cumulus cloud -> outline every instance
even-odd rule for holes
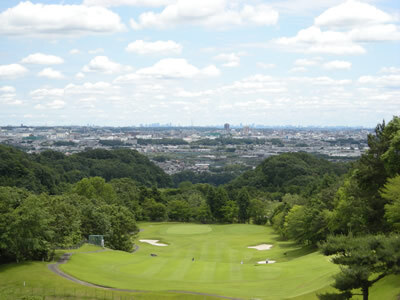
[[[132,6],[151,7],[155,7],[164,6],[170,4],[174,2],[173,0],[84,0],[83,4],[89,6],[103,6],[107,7],[116,6]]]
[[[78,49],[72,49],[68,52],[72,55],[79,54],[80,52],[80,50]]]
[[[328,31],[321,31],[321,29],[315,26],[311,26],[298,32],[296,36],[292,37],[283,37],[276,40],[276,44],[290,51],[294,51],[308,53],[316,53],[333,54],[344,55],[363,54],[367,51],[363,47],[355,43],[350,39],[348,34],[342,32]]]
[[[63,79],[64,77],[64,75],[59,71],[55,70],[51,68],[46,68],[44,69],[38,73],[38,76],[41,77],[45,77],[51,79]]]
[[[237,93],[244,94],[270,93],[281,93],[287,91],[286,83],[278,79],[273,77],[260,74],[256,74],[234,82],[233,84],[224,86],[219,90],[223,92],[230,91]]]
[[[302,67],[313,66],[318,64],[318,61],[315,59],[308,59],[302,58],[304,59],[297,59],[294,63],[294,65]]]
[[[20,77],[24,75],[28,72],[28,69],[18,64],[11,64],[7,65],[0,65],[0,78],[3,79],[14,79]]]
[[[385,67],[381,68],[379,72],[382,73],[393,73],[395,74],[400,73],[400,67]]]
[[[49,89],[44,88],[40,89],[37,89],[30,92],[30,96],[34,99],[40,99],[55,98],[59,98],[63,96],[64,94],[64,89]]]
[[[85,77],[85,74],[81,72],[79,72],[74,76],[78,79],[81,79]]]
[[[223,62],[222,66],[227,67],[238,67],[240,64],[240,58],[239,54],[233,53],[223,53],[214,57],[215,60],[221,61]]]
[[[396,74],[389,74],[391,75],[377,76],[361,76],[358,80],[359,83],[363,84],[374,85],[380,87],[395,87],[399,88],[400,86],[400,75]]]
[[[209,77],[213,77],[221,75],[219,69],[212,65],[206,67],[202,69],[200,69],[188,63],[186,59],[176,58],[168,58],[158,61],[157,63],[150,67],[139,69],[136,73],[117,78],[115,82],[121,82],[146,78],[163,79],[185,79],[192,78],[200,76]]]
[[[334,61],[330,61],[323,64],[323,68],[327,69],[328,70],[347,69],[347,70],[351,69],[352,63],[347,61],[342,61],[336,60]]]
[[[66,104],[64,101],[60,100],[55,100],[50,102],[45,105],[49,108],[54,109],[59,109],[63,108]]]
[[[0,93],[5,93],[9,94],[17,92],[16,91],[16,89],[12,86],[3,86],[1,87],[0,88]]]
[[[321,76],[317,77],[295,77],[289,78],[289,80],[295,82],[299,83],[316,85],[331,86],[339,86],[348,85],[352,83],[352,80],[348,79],[341,79],[337,80],[326,76]]]
[[[63,64],[64,60],[60,57],[52,55],[49,55],[41,53],[36,53],[30,55],[26,57],[21,60],[21,63],[28,64],[52,65]]]
[[[315,19],[315,25],[321,27],[325,27],[348,28],[352,28],[356,26],[361,26],[378,24],[391,22],[393,19],[390,15],[384,12],[369,4],[357,1],[351,0],[343,3],[334,7],[328,9]]]
[[[259,62],[258,61],[257,66],[263,69],[271,69],[276,67],[276,65],[272,63],[269,63]]]
[[[304,72],[308,71],[307,70],[307,68],[302,66],[298,66],[300,67],[294,67],[289,70],[289,73]]]
[[[274,25],[277,23],[279,16],[278,12],[266,5],[259,5],[255,6],[249,5],[244,5],[239,9],[233,5],[228,5],[228,0],[202,0],[200,7],[197,1],[193,0],[179,0],[168,5],[159,13],[151,11],[143,13],[139,16],[138,21],[130,20],[131,27],[135,30],[146,28],[156,28],[160,29],[177,26],[183,24],[189,24],[224,29],[232,26],[253,25],[261,26],[266,25]]]
[[[182,51],[182,45],[179,44],[171,40],[165,41],[148,42],[141,40],[137,40],[131,43],[126,47],[125,51],[136,53],[141,55],[150,54],[180,54]]]
[[[312,26],[301,30],[293,37],[283,37],[273,41],[278,45],[287,50],[308,53],[320,53],[342,55],[354,55],[367,53],[365,49],[361,44],[368,42],[391,41],[400,40],[400,27],[394,23],[396,19],[389,14],[369,4],[353,0],[349,0],[341,4],[328,9],[320,15],[316,17]]]
[[[0,34],[14,36],[34,36],[45,37],[80,36],[90,34],[112,33],[122,31],[126,28],[122,23],[119,16],[106,8],[97,6],[90,7],[82,5],[64,5],[52,4],[48,5],[39,3],[35,4],[29,1],[26,1],[4,11],[0,15]]]
[[[98,72],[107,74],[111,74],[118,73],[124,71],[128,71],[132,69],[128,66],[124,66],[118,63],[111,61],[108,57],[104,56],[96,56],[96,57],[92,59],[89,63],[90,64],[85,65],[82,70],[84,72]]]
[[[97,54],[104,53],[104,49],[102,48],[96,48],[98,49],[89,50],[88,53],[91,54]]]

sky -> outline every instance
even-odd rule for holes
[[[233,125],[260,124],[270,126],[356,126],[373,127],[384,119],[388,122],[395,115],[400,115],[400,0],[394,0],[245,0],[103,0],[27,1],[1,0],[0,5],[0,126],[11,125],[51,126],[59,125],[135,126],[152,123],[202,126],[229,123]]]

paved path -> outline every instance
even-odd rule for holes
[[[74,282],[88,287],[92,287],[99,288],[107,290],[124,292],[147,293],[151,291],[139,290],[123,289],[115,288],[94,284],[80,280],[65,273],[59,269],[59,265],[67,263],[73,253],[66,253],[54,264],[49,264],[48,266],[49,270],[62,277],[69,280]],[[182,294],[187,294],[207,296],[217,297],[222,299],[241,300],[241,298],[236,298],[212,294],[197,292],[184,291],[174,290],[169,290],[165,292],[170,292]],[[108,251],[108,249],[104,249],[100,250],[87,252],[79,252],[82,253],[94,253]],[[133,251],[137,252],[138,248]]]

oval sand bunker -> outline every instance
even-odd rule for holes
[[[167,244],[159,243],[158,244],[159,240],[154,240],[140,239],[142,240],[138,240],[141,242],[150,244],[154,246],[168,246]]]
[[[261,251],[264,250],[268,250],[274,245],[268,244],[259,244],[261,245],[253,246],[249,246],[248,248],[256,249]]]

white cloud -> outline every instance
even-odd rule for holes
[[[0,78],[3,79],[14,79],[20,77],[24,75],[28,72],[28,69],[18,64],[11,64],[7,65],[0,65]]]
[[[390,74],[392,75],[376,76],[361,76],[358,81],[358,82],[362,84],[375,85],[379,87],[400,87],[400,75],[396,74]]]
[[[30,92],[30,96],[34,99],[40,99],[57,98],[62,97],[64,94],[64,89],[49,89],[43,88],[41,89],[37,89]]]
[[[321,31],[321,29],[315,26],[312,26],[305,29],[300,30],[296,36],[292,37],[283,37],[276,40],[276,44],[288,51],[294,51],[308,53],[320,53],[344,55],[363,54],[367,51],[363,47],[355,43],[350,39],[348,34],[342,32],[328,31]]]
[[[334,61],[330,61],[323,64],[323,68],[327,69],[328,70],[343,69],[347,69],[347,70],[351,69],[352,63],[347,61],[342,61],[336,60]]]
[[[64,107],[66,103],[64,101],[60,100],[54,100],[54,101],[47,103],[47,105],[46,106],[52,109],[60,109]]]
[[[16,6],[3,11],[0,15],[0,34],[4,35],[19,36],[36,36],[43,37],[80,36],[90,34],[112,33],[122,31],[126,28],[122,23],[119,16],[106,8],[97,6],[91,7],[80,5],[64,5],[52,4],[48,5],[39,3],[34,4],[29,1],[21,2]]]
[[[90,54],[97,54],[104,53],[104,49],[102,48],[96,48],[98,49],[90,50],[87,52]]]
[[[283,37],[273,41],[287,51],[310,53],[320,53],[342,55],[366,54],[365,48],[360,44],[367,42],[392,41],[400,40],[400,27],[394,23],[395,18],[371,5],[353,0],[349,0],[343,3],[328,9],[319,16],[315,18],[314,25],[299,31],[294,37]]]
[[[378,72],[383,73],[390,73],[395,74],[400,73],[400,67],[384,67]]]
[[[151,7],[155,7],[164,6],[170,4],[175,1],[171,0],[84,0],[83,4],[89,6],[103,6],[107,7],[116,6],[134,6]]]
[[[259,67],[263,69],[271,69],[276,67],[276,65],[271,63],[258,62],[257,65]]]
[[[216,77],[220,75],[221,73],[219,69],[215,66],[214,65],[210,65],[200,70],[199,74],[208,77]]]
[[[55,70],[51,68],[46,68],[44,69],[38,73],[38,76],[41,77],[45,77],[51,79],[62,79],[64,78],[63,74],[59,71]]]
[[[179,44],[171,40],[165,41],[148,42],[141,40],[137,40],[131,43],[124,49],[128,52],[133,52],[141,55],[148,54],[180,54],[182,51],[182,45]]]
[[[234,53],[223,53],[214,57],[215,60],[221,61],[223,62],[222,66],[227,67],[238,67],[240,64],[240,57],[238,54]]]
[[[365,26],[360,27],[352,30],[349,33],[350,38],[354,41],[359,42],[368,42],[391,41],[395,41],[400,40],[400,27],[393,24],[379,24],[381,25]]]
[[[81,72],[78,72],[75,76],[76,78],[81,79],[85,78],[85,74]]]
[[[4,86],[0,87],[0,93],[2,93],[11,94],[16,92],[16,89],[12,86]]]
[[[72,49],[68,52],[72,55],[79,54],[80,52],[80,50],[78,49]]]
[[[63,64],[64,60],[60,57],[52,55],[49,55],[41,53],[36,53],[30,55],[26,57],[21,60],[21,63],[30,64],[48,65],[52,65]]]
[[[151,67],[139,69],[136,73],[136,75],[153,78],[164,79],[192,78],[196,76],[211,76],[209,77],[217,76],[220,74],[219,70],[213,65],[200,69],[188,63],[186,59],[165,58],[161,60],[152,66]]]
[[[71,95],[93,95],[110,94],[114,92],[119,90],[119,86],[115,86],[107,82],[99,82],[93,83],[87,82],[81,85],[69,84],[63,90],[65,94]]]
[[[289,73],[304,72],[308,71],[307,70],[307,68],[300,66],[299,67],[295,67],[289,70]]]
[[[288,79],[294,82],[306,84],[329,86],[337,86],[348,85],[352,83],[352,80],[346,79],[341,79],[337,80],[326,76],[321,76],[317,77],[293,77]]]
[[[356,26],[361,26],[378,24],[385,23],[392,21],[393,19],[390,15],[384,12],[369,4],[353,0],[349,0],[334,7],[328,9],[315,19],[315,25],[322,27],[339,28],[352,28]]]
[[[234,82],[233,84],[224,86],[219,90],[224,91],[232,91],[236,93],[242,94],[273,93],[273,94],[285,92],[287,90],[286,83],[279,80],[270,76],[259,74],[257,74]]]
[[[92,59],[89,63],[90,64],[85,65],[82,70],[84,72],[99,72],[107,74],[111,74],[118,73],[123,71],[127,71],[131,70],[131,68],[112,61],[107,57],[105,56],[96,56],[96,57]]]
[[[304,67],[309,66],[313,66],[318,64],[318,61],[314,59],[297,59],[294,63],[294,65]]]
[[[229,6],[227,0],[202,0],[201,5],[198,5],[198,1],[192,0],[177,0],[177,1],[165,7],[162,12],[156,13],[151,11],[143,13],[139,16],[138,21],[130,20],[131,27],[135,30],[146,28],[155,28],[162,29],[179,25],[186,24],[196,25],[222,29],[234,26],[253,25],[261,26],[266,25],[274,25],[277,23],[279,16],[278,12],[265,5],[256,5],[258,6],[244,5],[240,10],[233,5]]]

